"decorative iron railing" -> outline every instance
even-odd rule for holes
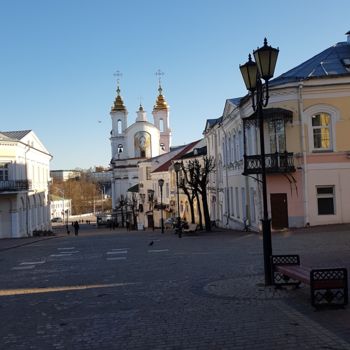
[[[31,181],[27,180],[5,180],[1,181],[0,179],[0,191],[22,191],[29,190],[31,187]]]
[[[266,173],[286,173],[295,172],[294,160],[292,152],[284,152],[280,153],[276,152],[271,154],[265,154],[265,165]],[[254,174],[259,174],[262,172],[261,161],[261,155],[244,155],[244,170],[243,175]]]

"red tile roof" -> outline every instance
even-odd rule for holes
[[[176,160],[181,159],[182,156],[188,152],[197,144],[202,140],[198,140],[184,146],[184,148],[177,154],[172,158],[167,161],[161,165],[153,171],[151,172],[154,173],[168,171],[173,161],[174,162]]]

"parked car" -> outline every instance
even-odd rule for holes
[[[51,219],[51,223],[52,222],[62,223],[63,221],[64,220],[60,217],[55,217]]]

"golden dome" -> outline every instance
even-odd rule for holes
[[[120,90],[118,86],[117,91],[117,95],[115,99],[114,103],[111,109],[111,112],[122,111],[126,111],[126,109],[124,105],[124,103],[120,95]]]
[[[160,85],[158,89],[159,93],[159,94],[157,98],[156,103],[154,106],[154,110],[167,110],[169,107],[166,102],[164,96],[162,94],[162,89]]]

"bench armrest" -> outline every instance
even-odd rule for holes
[[[278,285],[286,284],[286,281],[284,281],[284,276],[276,270],[276,266],[291,265],[295,265],[299,266],[300,264],[300,259],[299,255],[273,255],[270,257],[271,265],[271,275],[273,279],[273,284]],[[287,284],[289,284],[288,281]]]

